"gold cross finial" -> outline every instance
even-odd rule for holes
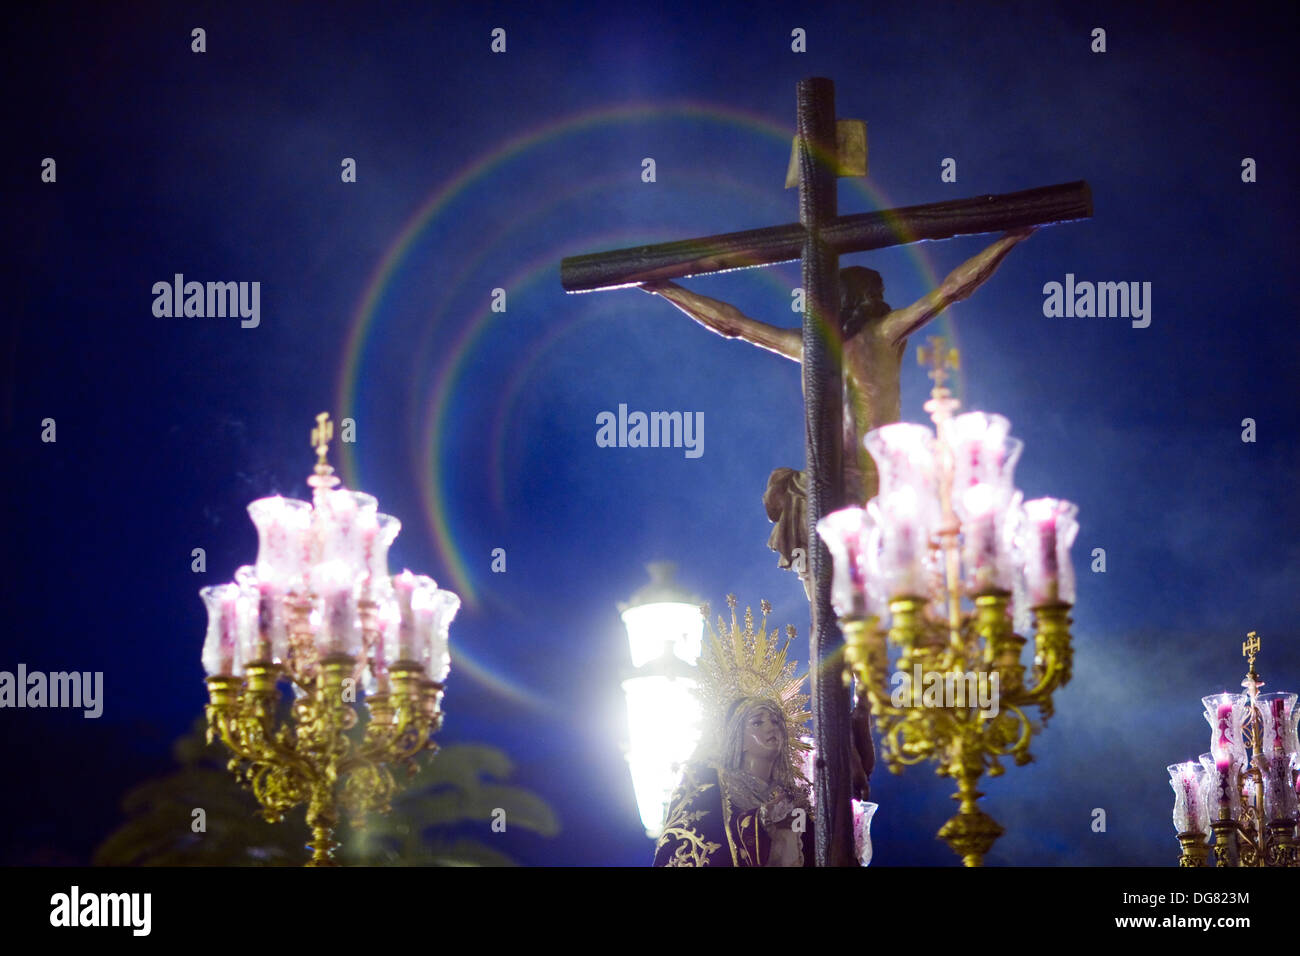
[[[333,424],[330,420],[328,412],[321,412],[316,417],[317,426],[311,432],[311,442],[318,455],[318,466],[327,465],[328,444],[332,440],[334,431]]]
[[[931,397],[923,406],[931,415],[932,419],[941,433],[946,423],[960,406],[960,402],[954,398],[945,384],[949,371],[959,369],[959,354],[956,348],[948,347],[945,339],[940,336],[930,336],[928,346],[918,346],[918,364],[930,366],[929,376],[934,380]]]
[[[316,415],[316,424],[311,433],[311,443],[318,456],[318,460],[314,470],[314,474],[308,477],[308,484],[318,493],[332,489],[340,483],[338,477],[333,474],[334,470],[327,462],[328,446],[334,435],[333,424],[327,411]]]
[[[1247,634],[1248,640],[1242,644],[1242,652],[1243,656],[1247,656],[1249,665],[1253,671],[1254,658],[1262,646],[1256,632],[1252,631]]]
[[[918,347],[918,364],[931,367],[927,374],[934,380],[936,389],[943,387],[950,371],[959,369],[959,354],[956,348],[948,347],[945,339],[940,336],[930,336],[928,340],[930,345]]]

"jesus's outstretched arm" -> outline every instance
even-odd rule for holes
[[[910,306],[894,311],[886,317],[881,327],[881,334],[888,343],[896,345],[916,331],[954,302],[965,299],[989,278],[1012,247],[1030,235],[1035,229],[1026,228],[1008,232],[981,252],[963,263],[951,272],[938,288]]]
[[[705,327],[725,337],[741,339],[797,362],[802,360],[801,330],[773,326],[751,318],[727,303],[694,293],[670,281],[646,282],[638,286],[644,291],[659,295],[672,303],[680,310]]]

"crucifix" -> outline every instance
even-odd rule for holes
[[[1009,249],[1036,226],[1090,217],[1091,193],[1086,181],[850,216],[838,216],[836,174],[844,169],[865,176],[865,134],[853,135],[849,124],[838,146],[833,83],[815,76],[798,82],[796,142],[799,223],[567,258],[561,264],[562,288],[571,293],[637,286],[662,295],[714,331],[743,338],[801,362],[805,405],[806,509],[800,509],[802,540],[807,541],[807,586],[811,605],[810,676],[817,759],[813,780],[818,811],[814,818],[817,866],[853,866],[851,720],[849,695],[833,662],[842,654],[842,643],[830,599],[831,561],[815,527],[822,516],[845,506],[846,464],[854,497],[874,491],[874,472],[855,481],[853,466],[861,454],[845,455],[844,354],[857,340],[868,343],[863,375],[850,381],[859,398],[879,390],[868,428],[897,418],[899,343],[955,299],[963,298],[989,276]],[[850,283],[870,285],[870,277],[838,268],[839,256],[918,241],[1002,231],[1008,235],[962,267],[969,272],[908,309],[852,316],[853,330],[841,325],[841,299]],[[801,331],[781,330],[755,322],[728,305],[690,293],[667,280],[793,260],[801,260],[804,303]],[[861,419],[866,405],[850,401],[849,414]],[[846,154],[857,140],[860,163]],[[882,363],[880,352],[894,353]]]

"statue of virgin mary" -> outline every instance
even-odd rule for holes
[[[700,663],[700,692],[707,723],[696,755],[688,762],[671,802],[654,858],[654,866],[814,866],[812,807],[808,783],[799,767],[799,754],[806,748],[798,734],[807,720],[807,696],[800,693],[802,681],[793,678],[794,664],[786,661],[786,649],[794,628],[788,628],[786,645],[780,646],[766,628],[767,602],[763,601],[763,626],[755,632],[752,614],[747,608],[744,631],[737,627],[734,596],[728,596],[733,625],[727,633],[720,618],[718,631],[707,641]]]

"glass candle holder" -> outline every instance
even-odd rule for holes
[[[256,576],[254,566],[247,565],[239,568],[235,574],[235,582],[239,589],[238,640],[238,655],[243,664],[273,661],[272,636],[277,621],[272,620],[274,608],[263,609],[262,586]],[[283,631],[283,609],[281,605],[278,622]]]
[[[243,668],[238,654],[239,634],[239,587],[232,583],[205,587],[199,592],[208,613],[208,627],[202,654],[202,662],[207,676],[242,676]]]
[[[880,583],[878,554],[880,539],[876,523],[869,510],[854,506],[831,513],[818,522],[817,529],[832,556],[832,605],[841,619],[860,619],[873,615],[881,618],[884,604]]]
[[[1210,752],[1214,760],[1221,766],[1231,763],[1246,765],[1248,756],[1244,730],[1248,713],[1249,701],[1246,695],[1223,693],[1202,697],[1205,717],[1212,730]]]
[[[306,589],[305,576],[310,563],[312,507],[308,502],[276,496],[255,500],[248,505],[248,511],[258,531],[259,547],[255,570],[259,582],[270,584],[286,592],[296,592]]]
[[[878,493],[884,499],[905,488],[914,489],[920,496],[932,499],[936,497],[937,464],[934,450],[935,435],[927,426],[911,423],[895,423],[869,431],[864,438],[864,445],[875,461],[879,476]]]
[[[417,621],[415,610],[417,606],[424,606],[425,599],[422,594],[420,601],[416,602],[416,595],[426,590],[436,590],[436,584],[429,576],[412,574],[408,569],[391,579],[398,610],[399,622],[397,637],[390,654],[390,665],[399,661],[422,662],[427,638],[427,628],[425,620]]]
[[[450,668],[449,643],[449,627],[461,604],[459,597],[452,592],[432,586],[417,590],[413,600],[413,609],[417,629],[416,644],[427,677],[436,683],[444,683]]]
[[[852,799],[855,852],[860,865],[865,867],[870,864],[873,853],[870,831],[872,819],[878,807],[876,803]]]
[[[321,564],[313,569],[312,580],[319,617],[319,625],[316,631],[316,647],[321,657],[335,655],[360,656],[363,644],[356,593],[356,574],[342,559]]]
[[[1024,563],[1025,582],[1030,605],[1035,607],[1058,603],[1073,604],[1075,599],[1075,578],[1069,551],[1078,532],[1077,506],[1067,501],[1041,497],[1024,503],[1021,524],[1020,550]]]
[[[363,562],[366,574],[364,585],[371,600],[378,601],[391,594],[391,584],[388,566],[388,553],[401,528],[400,520],[390,515],[378,513],[374,515],[373,525],[368,525],[363,529],[362,536]]]
[[[396,598],[391,593],[379,601],[375,616],[375,635],[370,651],[365,679],[365,691],[369,695],[387,691],[389,687],[388,680],[388,667],[395,659],[391,654],[396,645],[401,620]]]
[[[1275,756],[1289,763],[1291,755],[1295,752],[1292,739],[1293,725],[1292,720],[1298,695],[1288,692],[1270,692],[1257,695],[1257,699],[1261,720],[1261,746],[1265,754],[1272,760]]]
[[[1208,803],[1205,798],[1205,770],[1198,762],[1189,761],[1168,766],[1171,786],[1175,794],[1173,821],[1177,833],[1198,833],[1208,836],[1210,832]]]
[[[369,494],[342,489],[320,491],[316,497],[314,533],[316,548],[314,558],[317,563],[336,563],[342,565],[353,578],[368,571],[365,560],[366,536],[377,534],[377,500]]]
[[[1205,798],[1211,821],[1221,819],[1222,810],[1227,809],[1232,820],[1239,820],[1241,810],[1241,765],[1234,760],[1222,761],[1211,753],[1201,754],[1199,759],[1204,771]]]
[[[886,498],[878,497],[868,503],[868,513],[878,528],[879,549],[877,559],[884,593],[887,599],[922,596],[930,593],[929,570],[932,548],[931,543],[936,514],[931,502],[924,500],[912,488],[903,488]]]
[[[1010,423],[1001,415],[972,411],[955,417],[948,424],[944,436],[953,458],[954,494],[959,496],[968,489],[977,485],[988,485],[997,499],[1004,503],[1009,501],[1014,489],[1013,479],[1015,466],[1023,450],[1023,442],[1009,436]]]

